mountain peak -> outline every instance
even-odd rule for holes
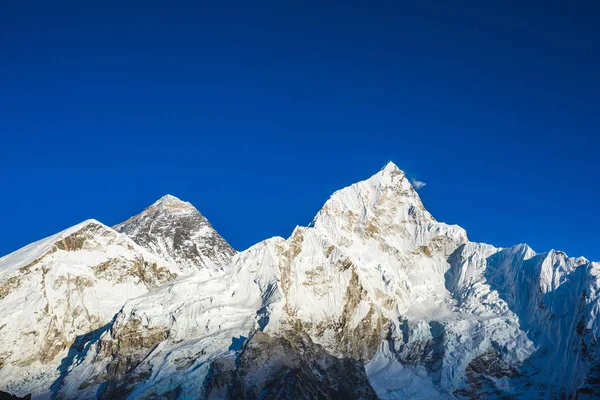
[[[197,211],[195,207],[191,203],[183,201],[176,197],[170,194],[166,194],[160,198],[154,203],[149,207],[150,209],[154,208],[158,208],[174,210],[182,210]]]
[[[235,251],[214,229],[210,223],[191,203],[183,201],[174,196],[167,194],[148,207],[144,211],[113,227],[118,232],[129,236],[134,242],[170,262],[179,266],[189,272],[193,272],[203,267],[217,268],[227,263]]]
[[[67,236],[72,233],[78,231],[91,225],[96,225],[101,227],[103,228],[110,229],[112,229],[99,221],[95,219],[87,219],[71,227],[66,229],[59,233],[63,236]]]
[[[353,184],[334,193],[321,209],[313,220],[312,226],[321,232],[325,232],[333,243],[341,238],[341,242],[348,243],[348,234],[353,235],[357,232],[363,232],[363,237],[371,238],[378,236],[384,241],[391,241],[397,245],[401,243],[402,251],[411,252],[420,246],[427,246],[432,237],[442,235],[450,237],[455,243],[463,243],[467,241],[466,232],[458,226],[438,223],[425,208],[418,194],[403,171],[398,168],[393,162],[389,162],[378,172],[367,179]]]
[[[170,194],[167,194],[163,196],[157,201],[170,202],[184,202],[178,198],[177,197]]]
[[[410,186],[410,184],[404,171],[403,171],[394,163],[390,161],[377,173],[370,178],[375,181],[384,186],[401,184],[403,186]]]
[[[399,173],[397,172],[403,173],[403,172],[394,162],[390,161],[381,169],[382,174],[383,173]]]

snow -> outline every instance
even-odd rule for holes
[[[90,219],[49,237],[36,242],[0,259],[0,287],[7,290],[0,298],[0,358],[5,365],[0,370],[0,389],[19,395],[32,394],[36,396],[44,395],[60,375],[59,366],[69,353],[69,348],[79,335],[84,335],[107,324],[123,306],[126,300],[140,296],[169,279],[169,275],[182,276],[189,272],[172,261],[168,261],[139,246],[129,237],[119,233],[95,220]],[[161,204],[180,204],[187,205],[170,196],[162,199]],[[65,248],[71,239],[75,248]],[[159,269],[155,272],[151,269],[153,264]],[[149,269],[142,273],[138,268]],[[84,240],[79,247],[78,240]]]
[[[219,289],[210,302],[221,309],[219,321],[237,321],[237,325],[228,327],[227,334],[211,340],[211,351],[202,362],[225,356],[234,337],[249,337],[254,329],[260,328],[272,335],[283,334],[285,328],[296,321],[308,330],[312,340],[334,355],[341,356],[350,351],[365,357],[378,357],[379,368],[367,368],[374,388],[389,393],[386,383],[391,377],[379,371],[411,370],[415,378],[408,395],[427,396],[440,391],[450,391],[457,387],[468,362],[484,352],[493,343],[509,348],[522,339],[516,322],[499,316],[468,314],[458,308],[446,286],[445,274],[451,268],[447,260],[457,247],[467,243],[466,233],[460,227],[437,222],[424,208],[419,197],[402,171],[391,163],[375,176],[333,194],[315,218],[312,228],[297,227],[288,240],[274,238],[258,244],[234,257],[217,281],[227,281],[229,286]],[[125,326],[139,320],[151,326],[169,326],[168,336],[200,348],[211,329],[206,320],[197,320],[197,315],[209,316],[209,311],[201,307],[195,295],[216,286],[216,281],[206,282],[203,290],[192,290],[179,287],[196,278],[191,277],[173,284],[179,286],[152,293],[160,302],[147,298],[127,305],[117,318]],[[423,366],[405,368],[387,354],[373,355],[361,342],[340,344],[340,335],[352,335],[353,331],[366,329],[383,339],[384,333],[377,330],[389,320],[392,330],[399,331],[404,320],[422,327],[408,338],[412,343],[431,337],[431,320],[443,326],[448,337],[439,386],[422,384],[427,378]],[[162,349],[147,356],[148,363],[165,368],[168,376],[185,375],[176,381],[200,380],[205,376],[194,370],[178,370],[171,354],[182,352],[181,343],[169,340]],[[153,378],[143,386],[162,394],[170,388]],[[177,328],[169,321],[182,321],[181,312],[185,313],[186,329]],[[163,298],[173,292],[186,293],[185,299]],[[478,331],[477,342],[465,341],[465,336]],[[352,295],[358,296],[355,308],[347,310]],[[348,320],[347,327],[336,328],[337,321]],[[514,359],[519,357],[506,350]],[[83,376],[80,370],[75,376]]]
[[[0,280],[4,279],[5,276],[23,267],[42,256],[42,255],[50,250],[56,242],[74,233],[91,224],[96,224],[106,227],[99,222],[93,219],[89,219],[82,222],[51,236],[32,243],[14,252],[0,258]]]
[[[506,249],[469,241],[463,228],[438,222],[427,210],[405,174],[391,161],[374,176],[333,193],[308,227],[297,227],[289,238],[271,237],[238,254],[216,240],[216,233],[192,205],[167,194],[142,213],[115,227],[139,243],[102,225],[105,233],[94,237],[95,246],[74,252],[50,252],[56,242],[81,228],[75,227],[0,259],[0,282],[37,258],[51,270],[43,275],[47,289],[63,277],[86,277],[94,284],[84,289],[85,297],[70,285],[67,292],[54,290],[42,298],[39,294],[41,276],[13,290],[0,303],[9,318],[21,318],[26,325],[12,324],[10,338],[0,329],[0,347],[6,350],[47,303],[56,317],[67,321],[75,303],[94,313],[102,323],[112,322],[89,341],[87,351],[76,356],[62,380],[59,395],[69,398],[95,398],[108,367],[117,360],[138,360],[131,375],[147,377],[132,385],[129,399],[163,395],[179,387],[182,399],[206,394],[203,385],[215,360],[235,360],[241,343],[259,329],[272,336],[284,336],[291,330],[300,330],[333,356],[360,359],[371,384],[381,399],[418,399],[449,398],[459,389],[485,398],[494,389],[534,398],[562,392],[574,393],[600,355],[597,343],[600,336],[600,264],[554,251],[538,255],[524,243]],[[112,280],[96,278],[90,267],[115,257],[130,261],[137,256],[163,265],[180,277],[150,290],[131,277],[119,275]],[[182,243],[188,248],[209,249],[225,256],[206,262],[191,253],[175,252],[173,223],[193,220]],[[52,380],[32,378],[37,383],[23,386],[3,386],[21,393],[34,386],[41,394]],[[93,327],[74,318],[66,335],[71,338]],[[0,382],[16,382],[17,368],[0,369]],[[122,334],[141,339],[128,347],[122,343]],[[26,372],[32,377],[44,368],[36,364]],[[18,344],[21,359],[27,353],[25,341]],[[68,295],[71,302],[69,307],[59,300]],[[258,366],[253,377],[266,373]]]

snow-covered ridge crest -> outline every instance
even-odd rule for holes
[[[58,241],[78,231],[84,227],[92,224],[96,224],[105,227],[107,227],[95,219],[89,219],[66,229],[58,233],[43,239],[39,240],[0,258],[0,280],[5,275],[28,264],[53,248]]]

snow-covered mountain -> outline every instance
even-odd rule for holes
[[[207,399],[344,398],[421,399],[518,397],[523,398],[598,398],[600,394],[600,321],[600,264],[554,251],[538,255],[525,244],[505,249],[469,241],[463,228],[438,222],[429,214],[403,172],[391,162],[372,177],[332,194],[309,227],[297,227],[289,238],[272,237],[234,256],[220,268],[197,268],[197,272],[171,281],[127,301],[108,324],[83,338],[64,361],[51,389],[60,399],[123,398]],[[147,216],[135,218],[116,228],[133,236],[142,245],[176,266],[181,252],[166,238],[175,236],[177,216],[157,217],[151,206]],[[186,233],[186,250],[195,236]],[[3,269],[14,263],[3,259]],[[157,219],[163,229],[153,230]]]
[[[91,337],[110,321],[126,302],[176,278],[190,273],[190,268],[206,266],[214,267],[227,260],[233,251],[189,203],[185,203],[167,196],[142,213],[137,220],[145,221],[149,212],[157,209],[155,240],[160,243],[175,243],[178,237],[185,237],[182,246],[187,245],[187,234],[195,227],[194,243],[206,249],[225,250],[213,257],[208,252],[204,253],[203,264],[199,264],[196,254],[174,253],[177,261],[148,246],[149,250],[137,244],[138,236],[130,238],[94,220],[88,220],[57,234],[29,245],[0,259],[0,390],[21,395],[29,393],[37,394],[48,392],[55,382],[59,382],[64,366]],[[168,213],[174,216],[171,221],[178,226],[171,230],[161,224],[160,218],[168,218]],[[136,222],[136,217],[119,227],[130,227]],[[143,231],[143,226],[134,232],[138,235]],[[219,247],[215,245],[215,236]]]
[[[139,214],[113,227],[117,231],[125,234],[132,238],[136,243],[190,273],[200,268],[207,268],[216,269],[227,263],[236,252],[213,228],[210,223],[194,206],[171,195],[166,195]]]

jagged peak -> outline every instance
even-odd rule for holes
[[[539,258],[540,262],[545,263],[552,265],[556,263],[563,263],[568,260],[569,260],[569,256],[564,252],[559,250],[551,249],[549,251],[537,254],[538,258]]]
[[[390,161],[376,173],[366,180],[370,185],[382,190],[388,188],[402,191],[414,198],[417,203],[420,203],[420,197],[415,190],[425,185],[423,182],[413,181],[422,186],[416,186],[406,173],[394,163]]]
[[[350,186],[335,192],[331,197],[335,197],[350,190],[368,191],[380,193],[386,190],[390,189],[398,195],[411,198],[410,203],[421,204],[419,196],[414,189],[408,178],[404,171],[399,168],[396,164],[390,161],[376,173],[367,179],[356,183]]]
[[[399,183],[405,181],[410,184],[404,171],[399,168],[396,164],[391,161],[389,161],[381,170],[369,179],[377,179],[383,183],[391,184],[395,183]]]
[[[523,255],[523,259],[526,260],[531,258],[537,255],[537,254],[528,244],[524,243],[520,243],[512,247],[513,252],[518,252]]]
[[[394,162],[390,161],[380,170],[381,173],[394,174],[400,173],[404,174],[404,170],[403,172]]]
[[[368,178],[357,182],[351,185],[336,191],[332,194],[329,200],[333,199],[353,190],[362,190],[368,187],[375,190],[381,190],[387,187],[400,187],[405,190],[414,190],[406,175],[402,170],[398,168],[396,164],[390,161],[376,173]],[[416,191],[413,195],[418,198]]]
[[[551,249],[547,254],[548,257],[560,258],[564,258],[565,259],[569,258],[567,254],[563,251],[554,249]]]
[[[390,161],[378,172],[366,179],[334,192],[317,214],[310,225],[320,230],[335,230],[348,225],[349,220],[351,225],[357,223],[361,226],[373,222],[385,225],[393,225],[411,221],[417,224],[436,222],[432,215],[426,210],[418,194],[411,184],[405,173],[394,163]],[[466,235],[462,229],[456,234],[466,241]]]
[[[589,260],[582,256],[578,257],[569,257],[564,251],[552,249],[546,254],[546,260],[553,261],[551,262],[556,262],[571,263],[578,266],[589,262]]]

